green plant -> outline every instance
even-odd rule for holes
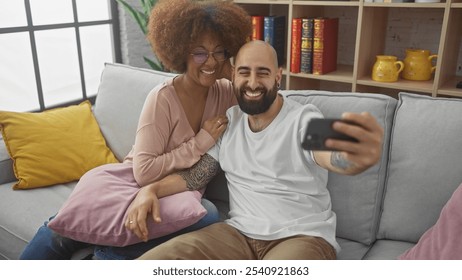
[[[120,3],[136,22],[142,31],[145,36],[147,35],[147,27],[151,10],[153,6],[157,3],[158,0],[140,0],[142,10],[141,11],[133,7],[124,0],[115,0]],[[157,70],[164,71],[164,66],[160,63],[156,57],[155,58],[156,61],[154,61],[144,56],[143,55],[144,60],[152,69]]]

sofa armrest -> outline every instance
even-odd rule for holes
[[[0,184],[2,184],[15,181],[17,180],[14,174],[13,167],[13,163],[8,153],[4,142],[2,138],[0,136]]]

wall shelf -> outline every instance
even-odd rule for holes
[[[458,56],[462,51],[462,0],[448,0],[437,3],[373,3],[362,0],[352,1],[299,1],[292,0],[246,1],[235,1],[253,15],[285,15],[287,19],[286,42],[286,61],[284,72],[284,78],[285,88],[290,89],[348,90],[355,92],[371,92],[384,93],[395,97],[399,91],[411,92],[433,96],[455,97],[462,98],[462,89],[458,89],[454,86],[462,79],[459,68],[462,58]],[[338,64],[337,71],[322,75],[289,72],[290,58],[290,47],[292,18],[301,17],[319,17],[339,17],[339,39]],[[396,55],[400,61],[404,59],[405,48],[400,46],[394,46],[398,43],[405,44],[423,49],[430,49],[432,54],[437,54],[436,69],[430,81],[408,81],[401,78],[397,82],[391,83],[376,82],[371,79],[371,70],[377,55],[383,54]],[[407,24],[413,23],[417,25],[414,38],[406,38],[403,27],[396,26],[396,22],[407,19]],[[413,22],[416,15],[421,19],[429,15],[428,26],[419,29],[421,22]]]

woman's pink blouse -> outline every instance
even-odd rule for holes
[[[216,143],[210,134],[202,128],[196,135],[191,127],[178,97],[173,86],[173,78],[150,91],[145,102],[139,121],[134,146],[123,162],[132,162],[135,179],[141,187],[160,179],[176,171],[191,167]],[[229,107],[237,104],[230,81],[226,79],[218,80],[209,90],[201,125],[207,120],[220,114],[224,115]]]

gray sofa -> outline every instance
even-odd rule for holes
[[[382,158],[379,163],[358,176],[344,176],[329,173],[328,187],[332,196],[332,204],[338,218],[337,234],[342,250],[338,256],[339,259],[394,259],[417,242],[422,234],[437,221],[440,211],[462,180],[462,99],[433,98],[401,92],[398,100],[379,94],[301,90],[285,90],[284,94],[302,103],[312,103],[319,107],[326,117],[338,117],[344,111],[369,111],[376,117],[385,130]],[[137,122],[145,97],[153,87],[173,75],[117,64],[107,64],[103,72],[94,110],[94,114],[110,148],[120,160],[127,154],[133,144]],[[0,142],[0,259],[17,259],[21,251],[42,223],[57,212],[77,182],[27,190],[12,190],[15,179],[11,162],[4,145]],[[220,208],[224,219],[228,206],[224,178],[221,174],[209,186],[205,195]]]

